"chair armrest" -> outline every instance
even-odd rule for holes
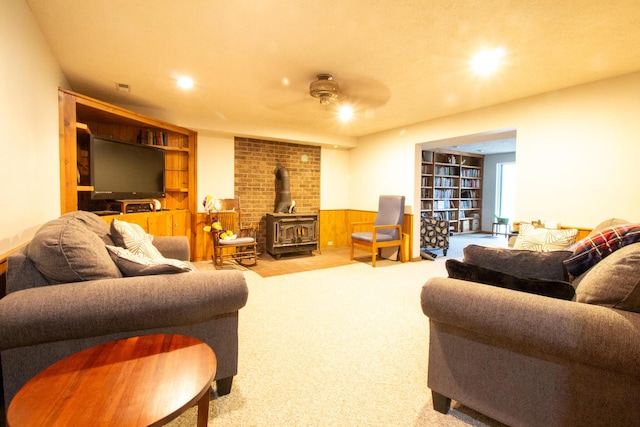
[[[166,258],[176,259],[184,261],[190,261],[190,251],[189,242],[186,236],[154,236],[152,243],[161,253]]]
[[[481,341],[496,345],[534,356],[544,354],[632,375],[640,375],[640,320],[640,313],[629,312],[606,307],[562,300],[449,278],[431,278],[423,285],[421,296],[422,311],[433,321],[466,331]]]
[[[401,228],[399,224],[393,224],[391,225],[374,225],[374,230],[383,229],[391,229],[395,228],[401,231]]]
[[[0,350],[50,342],[98,336],[114,333],[202,323],[217,316],[235,312],[245,305],[248,297],[248,289],[242,271],[206,271],[180,274],[133,277],[99,280],[27,289],[11,293],[0,300]]]

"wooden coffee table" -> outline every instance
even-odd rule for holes
[[[10,403],[7,414],[7,425],[11,427],[26,426],[159,426],[175,418],[193,405],[198,404],[198,426],[203,427],[208,425],[209,391],[216,369],[216,356],[209,346],[194,338],[178,335],[155,334],[113,341],[89,348],[72,355],[52,365],[27,382]]]

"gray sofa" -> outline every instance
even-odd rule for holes
[[[631,243],[616,250],[575,278],[562,269],[576,253],[537,253],[504,249],[465,248],[465,262],[499,272],[491,277],[500,277],[492,286],[455,278],[432,278],[424,284],[421,296],[422,310],[429,319],[430,330],[428,384],[431,390],[435,410],[447,414],[451,399],[510,426],[639,426],[640,420],[640,243]],[[536,270],[546,278],[525,282],[537,292],[541,283],[546,290],[554,283],[570,282],[575,289],[574,300],[565,300],[496,286],[511,287],[514,282],[503,277],[536,277]]]
[[[29,379],[54,362],[85,348],[111,340],[144,334],[161,333],[181,334],[198,338],[211,346],[217,356],[216,388],[218,396],[229,393],[237,370],[238,348],[238,312],[247,302],[248,290],[243,274],[237,271],[195,271],[176,274],[163,274],[158,265],[144,265],[136,272],[125,269],[129,274],[143,274],[124,278],[115,257],[109,255],[105,245],[113,243],[110,227],[101,218],[86,212],[73,212],[44,225],[28,246],[8,258],[7,281],[7,295],[0,300],[0,344],[5,406]],[[189,245],[185,236],[158,237],[152,239],[152,244],[165,258],[189,260]],[[181,268],[192,269],[189,263],[180,263]],[[169,265],[169,270],[176,273],[175,265]]]

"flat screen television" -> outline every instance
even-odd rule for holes
[[[115,200],[165,198],[165,154],[164,150],[150,146],[138,145],[92,135],[90,139],[90,175],[93,188],[91,195],[92,200]]]

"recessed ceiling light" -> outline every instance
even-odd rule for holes
[[[487,49],[480,52],[475,55],[472,60],[471,65],[472,70],[478,74],[485,76],[491,74],[496,71],[506,53],[504,47],[498,47],[493,49]]]
[[[193,80],[189,77],[183,76],[184,77],[179,77],[177,81],[178,86],[183,89],[189,89],[193,88],[194,84]]]
[[[342,121],[349,121],[353,116],[353,110],[349,105],[345,105],[340,108],[340,109],[338,113],[339,117]]]

